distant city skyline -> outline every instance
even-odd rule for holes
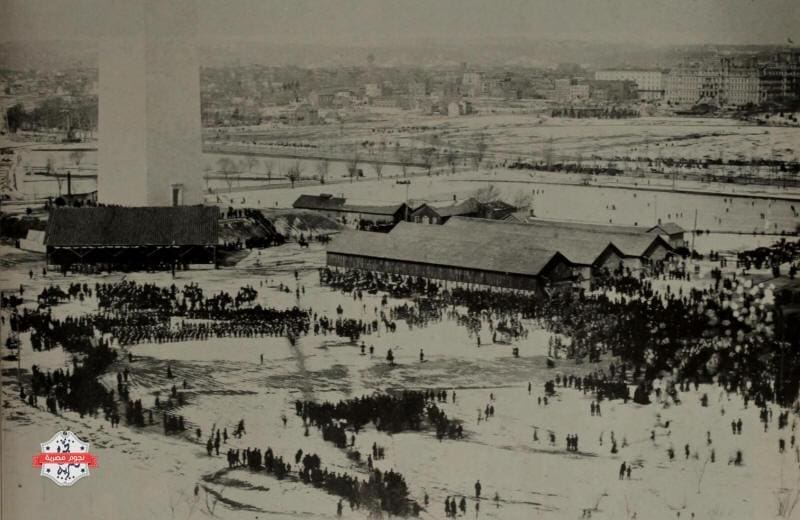
[[[327,2],[312,0],[243,0],[231,1],[198,0],[200,45],[246,42],[343,46],[382,46],[423,44],[427,42],[456,44],[488,40],[571,40],[616,44],[626,43],[650,46],[713,44],[720,45],[784,44],[791,40],[800,43],[800,12],[795,0],[506,0],[491,2],[480,0],[407,0],[400,2],[357,0],[338,0]],[[65,40],[93,41],[102,37],[106,16],[125,18],[131,3],[119,0],[4,0],[4,15],[0,21],[0,41]]]

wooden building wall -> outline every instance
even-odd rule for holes
[[[327,252],[327,266],[332,267],[379,272],[426,278],[436,280],[444,280],[456,282],[508,288],[536,292],[541,291],[541,285],[537,277],[453,267],[402,261],[376,258]]]
[[[613,249],[609,247],[595,260],[594,266],[599,270],[606,269],[610,272],[612,272],[618,268],[620,264],[627,265],[625,262],[625,258],[621,256]]]
[[[656,243],[648,249],[644,256],[648,261],[653,262],[663,260],[673,252],[668,249],[661,243]]]
[[[444,220],[440,216],[434,209],[426,205],[424,205],[413,212],[410,216],[409,220],[413,222],[425,224],[443,224]]]
[[[52,266],[89,265],[96,264],[140,267],[165,263],[190,264],[216,264],[216,246],[200,246],[150,246],[128,247],[47,247],[47,264]]]

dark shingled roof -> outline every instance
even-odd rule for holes
[[[685,232],[684,228],[673,222],[668,222],[649,227],[616,225],[578,222],[549,220],[533,218],[523,218],[522,220],[527,224],[558,228],[579,230],[604,233],[623,234],[662,234],[671,235]]]
[[[646,227],[617,225],[566,221],[546,220],[534,218],[529,218],[524,222],[529,225],[542,226],[549,228],[556,228],[613,234],[646,234],[651,228]]]
[[[660,230],[668,235],[681,234],[685,232],[683,228],[677,224],[673,222],[667,222],[653,227],[648,230],[650,232],[656,232]]]
[[[453,233],[442,226],[417,224],[401,222],[388,234],[364,232],[344,232],[336,236],[326,250],[330,253],[334,253],[478,270],[491,272],[538,276],[554,261],[567,262],[565,258],[557,252],[531,248],[525,241],[510,242],[504,237],[486,237],[482,240]]]
[[[500,210],[516,210],[516,207],[504,201],[500,200],[497,200],[488,202],[482,204],[485,209]]]
[[[423,204],[415,209],[410,216],[413,218],[415,213],[426,207],[428,207],[441,217],[447,217],[472,214],[480,212],[481,207],[480,203],[474,198],[469,198],[455,204],[443,205]]]
[[[394,215],[404,207],[405,203],[399,203],[399,204],[388,206],[373,206],[361,205],[345,204],[339,209],[343,212],[390,216]]]
[[[300,195],[297,200],[293,203],[293,208],[298,209],[323,210],[340,210],[345,203],[345,198],[335,197],[328,194],[323,194],[319,195]]]
[[[219,209],[214,206],[179,206],[175,207],[102,207],[62,208],[56,209],[50,214],[47,232],[46,245],[55,247],[120,246],[216,245],[218,240],[218,225]]]
[[[335,197],[329,194],[323,194],[319,195],[300,195],[293,205],[295,209],[321,210],[330,211],[337,211],[345,213],[358,213],[378,215],[393,215],[403,207],[405,203],[399,203],[394,205],[382,206],[347,204],[345,198]]]
[[[454,233],[473,236],[478,235],[501,235],[505,241],[523,240],[537,248],[560,252],[571,262],[577,264],[592,265],[611,243],[625,256],[636,257],[643,256],[654,242],[664,243],[665,247],[670,248],[658,235],[648,234],[644,228],[635,233],[627,232],[615,226],[597,226],[593,228],[552,225],[547,225],[547,221],[538,221],[534,224],[509,222],[505,220],[495,220],[459,217],[453,217],[442,226]]]
[[[601,234],[578,233],[577,236],[558,236],[554,234],[543,233],[535,226],[503,220],[494,220],[459,217],[453,217],[443,226],[452,232],[470,236],[483,235],[487,234],[501,236],[506,241],[526,241],[533,247],[553,251],[558,251],[566,257],[571,263],[586,265],[592,265],[611,242],[608,237]]]

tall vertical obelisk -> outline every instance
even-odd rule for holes
[[[100,19],[105,25],[99,48],[99,145],[98,194],[100,203],[136,206],[164,206],[197,204],[202,202],[200,89],[196,42],[197,18],[194,0],[127,0],[123,2],[109,2],[107,10]]]

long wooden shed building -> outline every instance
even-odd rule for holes
[[[194,264],[216,264],[219,211],[215,206],[136,207],[110,207],[61,208],[53,210],[49,218],[45,241],[48,263],[65,270],[76,264],[91,264],[110,268],[143,269],[176,267]]]
[[[572,281],[574,274],[571,264],[560,252],[538,248],[530,241],[523,240],[509,241],[505,237],[488,234],[458,234],[439,226],[430,226],[401,222],[388,234],[357,232],[343,232],[336,237],[327,249],[327,263],[329,267],[379,272],[437,280],[538,292],[549,286]]]
[[[536,247],[561,252],[581,273],[581,278],[588,279],[594,271],[605,269],[612,271],[621,265],[634,270],[640,269],[646,265],[664,259],[674,251],[662,235],[629,231],[623,228],[606,226],[586,227],[550,225],[544,221],[533,223],[516,223],[505,221],[458,217],[453,217],[443,227],[451,230],[452,234],[472,235],[477,234],[490,234],[502,236],[509,241],[524,239]]]

